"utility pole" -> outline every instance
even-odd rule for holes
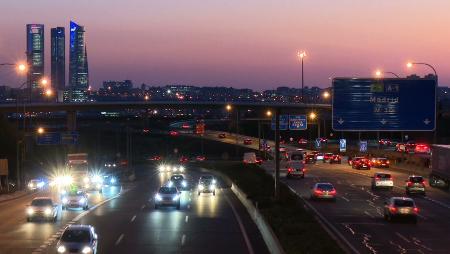
[[[279,124],[280,118],[280,110],[278,107],[275,111],[275,172],[274,185],[275,183],[274,190],[274,194],[275,200],[279,200],[279,191],[280,165],[280,137],[280,128]]]

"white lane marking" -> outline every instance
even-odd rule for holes
[[[348,202],[349,202],[351,201],[347,198],[343,196],[341,196],[341,198]]]
[[[185,222],[187,223],[189,219],[189,216],[187,214],[185,217]]]
[[[238,213],[237,212],[236,208],[234,206],[227,196],[228,195],[224,195],[225,199],[231,208],[234,215],[239,226],[241,232],[244,238],[245,243],[247,247],[248,251],[249,254],[254,254],[254,251],[248,236],[246,230]]]
[[[130,223],[131,222],[132,222],[136,219],[136,215],[134,215],[131,219]]]
[[[183,246],[185,243],[186,239],[186,235],[184,234],[183,233],[181,240],[181,245]]]
[[[122,240],[124,236],[124,234],[121,234],[117,240],[116,240],[115,244],[116,246],[119,245]]]
[[[396,235],[403,240],[408,243],[410,243],[410,240],[409,240],[404,236],[398,232],[395,232]]]
[[[365,214],[372,218],[376,218],[374,216],[367,211],[364,211],[364,215]]]

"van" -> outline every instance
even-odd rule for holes
[[[255,164],[257,161],[256,154],[253,152],[245,152],[243,158],[243,162],[247,164]]]

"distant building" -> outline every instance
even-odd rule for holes
[[[57,27],[51,29],[51,85],[57,90],[59,94],[63,92],[65,88],[65,31],[64,27]]]
[[[87,91],[89,87],[89,81],[88,62],[86,46],[85,37],[85,32],[84,27],[77,24],[71,20],[70,25],[70,43],[69,78],[70,86],[69,101],[80,102],[86,101],[88,96]]]
[[[27,62],[29,69],[27,78],[28,84],[28,88],[35,89],[39,88],[39,81],[43,78],[44,72],[44,24],[27,24],[26,27],[27,49],[26,48]]]

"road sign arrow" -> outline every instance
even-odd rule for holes
[[[341,126],[344,122],[344,121],[341,117],[338,121],[338,122]]]
[[[424,124],[427,125],[432,122],[427,118],[422,122],[426,123]]]
[[[384,126],[387,122],[385,119],[382,119],[381,122]]]

